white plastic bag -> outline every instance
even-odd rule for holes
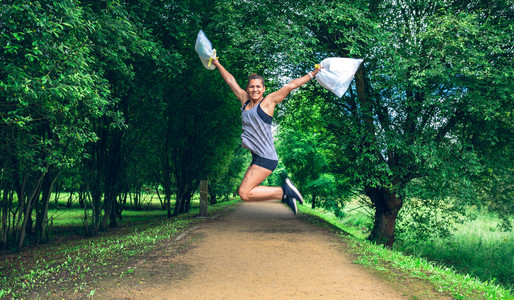
[[[196,42],[195,49],[199,56],[201,60],[204,67],[210,70],[214,70],[216,67],[211,63],[213,58],[214,60],[216,57],[216,50],[212,48],[212,45],[202,30],[200,30],[197,36]]]
[[[344,58],[337,57],[325,58],[320,64],[322,69],[317,73],[316,78],[320,85],[331,91],[340,98],[342,97],[348,88],[358,68],[363,61],[363,59]]]

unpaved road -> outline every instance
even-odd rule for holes
[[[285,206],[277,201],[269,201],[257,203],[242,203],[230,214],[202,224],[197,227],[171,246],[143,261],[134,262],[134,272],[130,275],[114,281],[104,281],[96,290],[94,299],[408,299],[414,296],[405,292],[405,288],[396,287],[363,267],[352,262],[352,256],[344,252],[339,238],[328,230],[302,221],[298,218]]]

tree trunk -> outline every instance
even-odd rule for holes
[[[206,180],[201,180],[200,183],[200,203],[199,216],[203,217],[207,217],[208,203],[208,194],[209,196],[208,181]]]
[[[210,205],[214,205],[217,204],[217,195],[215,193],[211,193],[210,195],[210,199],[209,203]]]
[[[123,205],[121,205],[121,195],[117,198],[120,198],[119,201],[115,201],[116,204],[115,209],[115,217],[119,219],[120,221],[124,221],[122,219],[122,215]]]
[[[185,211],[186,198],[187,190],[187,186],[185,186],[179,185],[178,189],[177,190],[176,201],[173,216],[177,216]]]
[[[392,247],[394,243],[395,239],[394,233],[396,220],[398,213],[401,208],[403,203],[403,199],[395,193],[386,188],[368,188],[366,191],[366,195],[370,198],[376,209],[374,224],[373,228],[368,238],[368,240],[384,245],[387,247]]]
[[[85,200],[87,196],[87,193],[89,193],[89,191],[87,187],[89,185],[85,182],[83,182],[80,184],[78,200],[79,206],[82,209],[84,209],[86,205],[85,204]]]
[[[163,203],[163,200],[160,195],[159,190],[158,184],[157,186],[156,184],[155,190],[161,205],[161,207],[163,210],[166,209],[166,205],[164,201]]]
[[[85,199],[89,194],[91,197],[92,219],[92,229],[91,234],[94,235],[98,233],[100,223],[101,215],[101,192],[99,188],[99,187],[94,184],[91,185],[91,189],[89,183],[88,185],[88,192],[85,193]],[[83,209],[87,210],[87,205],[85,205]]]
[[[117,196],[112,193],[106,193],[104,196],[104,213],[101,225],[102,230],[107,228],[107,221],[109,221],[109,227],[114,229],[117,225],[116,219],[117,207]]]
[[[179,184],[174,212],[174,216],[176,216],[182,213],[185,213],[189,211],[190,207],[190,201],[193,195],[195,189],[191,189],[190,186],[196,186],[198,182],[193,182],[192,184],[180,185]]]
[[[171,218],[172,217],[171,208],[171,194],[166,193],[165,196],[165,203],[167,210],[167,218]]]
[[[171,198],[172,194],[171,185],[171,180],[169,176],[170,176],[169,167],[165,167],[165,174],[164,179],[162,183],[164,190],[164,201],[167,212],[167,218],[171,218],[172,217],[171,206]]]
[[[311,204],[312,202],[311,208],[314,209],[316,208],[316,203],[317,205],[316,200],[316,196],[317,196],[314,192],[312,195],[312,200]]]
[[[107,169],[104,174],[105,189],[104,198],[104,214],[102,222],[102,229],[107,228],[107,220],[109,220],[109,227],[113,228],[117,226],[117,199],[120,192],[120,178],[122,170],[122,151],[121,153],[122,136],[122,132],[116,132],[112,134],[111,148],[107,156],[109,164]]]
[[[165,203],[167,211],[167,218],[172,218],[171,207],[171,195],[172,191],[171,190],[172,180],[171,161],[169,152],[170,152],[169,146],[170,140],[170,134],[171,122],[167,121],[167,128],[163,152],[163,157],[164,163],[162,164],[163,168],[163,176],[162,185],[164,190],[165,196]],[[175,205],[177,205],[177,201]],[[178,192],[177,197],[178,199]]]
[[[13,193],[8,189],[4,187],[2,197],[0,208],[1,212],[0,213],[1,217],[0,232],[0,249],[5,248],[7,248],[8,244],[8,233],[9,229],[8,225],[9,209],[11,207],[11,203],[8,195]],[[2,191],[3,190],[0,190],[1,193]]]
[[[67,209],[71,208],[71,207],[73,203],[73,196],[74,190],[71,190],[65,206]]]
[[[51,196],[51,192],[53,184],[58,176],[54,176],[52,171],[50,169],[44,177],[41,188],[42,194],[41,198],[39,202],[35,203],[36,209],[36,218],[35,231],[36,237],[35,244],[46,243],[45,236],[49,236],[46,233],[47,230],[48,208]]]
[[[20,215],[19,218],[22,218],[22,212],[23,214],[23,221],[20,228],[18,232],[17,241],[17,247],[19,251],[22,247],[27,233],[31,233],[30,232],[32,228],[32,224],[31,213],[33,208],[33,204],[38,200],[41,189],[42,182],[45,176],[44,172],[36,181],[35,185],[33,189],[33,192],[31,196],[27,198],[24,207],[24,212],[20,211]]]
[[[55,189],[54,202],[57,206],[58,205],[61,191],[62,190],[62,186],[63,185],[59,184],[54,185],[57,187]]]
[[[184,208],[182,212],[182,213],[186,213],[189,212],[191,206],[190,202],[191,204],[191,198],[192,200],[193,193],[187,193],[186,196]]]
[[[210,198],[209,200],[209,204],[211,205],[215,205],[217,202],[217,196],[212,187],[210,183],[209,182],[208,189]]]

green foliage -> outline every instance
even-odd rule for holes
[[[409,192],[407,188],[413,179],[418,179],[417,185],[425,187],[425,198],[443,200],[433,204],[445,209],[444,200],[448,195],[459,201],[458,205],[474,204],[479,201],[508,216],[513,206],[508,204],[512,198],[509,181],[504,175],[512,173],[512,133],[512,118],[508,117],[512,111],[512,43],[504,42],[505,32],[513,32],[507,18],[513,11],[503,0],[489,6],[480,1],[471,3],[432,1],[422,3],[383,1],[365,7],[356,2],[347,11],[345,4],[319,5],[309,7],[309,24],[307,32],[324,43],[317,45],[317,51],[323,55],[349,56],[357,55],[365,59],[361,75],[358,71],[355,86],[351,86],[345,97],[339,99],[315,89],[300,91],[314,110],[319,109],[317,114],[294,105],[287,106],[286,114],[294,114],[293,121],[285,119],[280,126],[321,133],[326,144],[328,164],[333,174],[338,174],[346,180],[345,185],[370,194],[374,206],[399,207]],[[383,205],[384,199],[393,199],[397,202]]]
[[[333,146],[327,136],[326,128],[323,127],[325,117],[321,114],[324,103],[313,100],[319,95],[315,85],[307,84],[302,90],[288,97],[279,109],[279,114],[277,118],[279,123],[278,132],[277,151],[288,172],[305,196],[312,196],[306,199],[315,207],[323,207],[340,215],[345,204],[351,194],[348,178],[332,173],[330,158],[332,154],[330,150]]]
[[[0,43],[6,46],[0,60],[0,156],[2,167],[0,173],[0,186],[4,193],[1,213],[3,230],[0,239],[0,245],[5,246],[8,240],[8,224],[12,215],[12,232],[20,248],[23,244],[27,232],[31,232],[31,210],[36,211],[35,234],[35,244],[46,240],[47,206],[52,185],[61,170],[75,166],[88,155],[85,145],[99,140],[93,128],[94,121],[109,113],[108,100],[109,90],[105,81],[92,67],[96,60],[92,53],[93,46],[89,38],[91,33],[98,29],[97,25],[85,19],[84,12],[75,1],[17,1],[2,4],[0,12],[0,24],[6,24],[0,28]],[[19,214],[10,211],[14,189],[19,199]]]
[[[2,153],[11,155],[29,170],[44,172],[48,165],[67,167],[76,163],[84,154],[84,144],[98,138],[91,129],[91,120],[102,116],[106,109],[106,96],[108,92],[104,83],[93,71],[90,66],[94,61],[90,54],[92,46],[87,35],[96,28],[94,24],[83,19],[83,11],[72,1],[31,2],[21,1],[14,4],[4,4],[0,13],[0,23],[7,25],[1,28],[0,42],[6,46],[0,60],[0,99],[3,103],[0,107],[2,148]],[[9,158],[3,157],[4,163]]]
[[[230,101],[226,94],[219,93],[220,85],[213,82],[212,77],[216,75],[205,69],[200,63],[194,72],[187,72],[187,77],[180,82],[172,83],[171,88],[173,97],[167,105],[166,116],[167,126],[165,135],[167,139],[168,154],[172,163],[171,169],[177,184],[178,201],[183,202],[183,206],[176,206],[175,214],[188,211],[188,199],[196,189],[199,179],[218,176],[222,176],[227,173],[231,158],[238,141],[240,124],[238,107],[235,101]],[[190,62],[197,61],[198,57],[192,57]]]
[[[425,239],[410,238],[416,235],[418,228],[414,226],[408,228],[399,236],[408,238],[400,238],[395,248],[406,253],[422,256],[451,266],[461,272],[473,275],[485,281],[496,282],[509,288],[513,287],[513,264],[512,257],[514,253],[514,235],[512,231],[502,232],[498,227],[500,220],[495,216],[485,211],[471,211],[467,214],[474,214],[474,220],[465,220],[459,224],[443,227],[450,232],[445,235],[438,234],[438,229],[443,226],[433,225],[434,233],[425,233]],[[415,210],[411,210],[409,218],[416,217]],[[425,221],[418,224],[429,224]],[[402,211],[403,215],[409,211]],[[446,219],[439,222],[448,222]],[[445,214],[440,216],[447,218]]]
[[[221,167],[214,170],[214,173],[209,176],[209,192],[211,195],[222,196],[224,200],[228,200],[236,193],[243,178],[245,170],[250,163],[251,158],[246,149],[237,146],[230,159],[230,163],[226,167],[226,169]]]
[[[399,215],[396,226],[396,235],[397,241],[410,241],[414,243],[429,240],[434,237],[446,238],[450,236],[451,232],[466,219],[464,215],[463,206],[461,206],[450,198],[439,200],[427,200],[407,198],[405,202],[402,210]]]
[[[279,133],[279,141],[277,144],[278,152],[283,162],[292,174],[300,189],[304,189],[306,187],[307,183],[315,179],[319,179],[320,175],[326,167],[326,161],[320,150],[323,146],[319,140],[319,136],[302,133],[289,129],[290,130],[285,129]],[[317,185],[312,186],[319,188],[322,181],[319,181]]]
[[[226,47],[219,48],[221,60],[227,61],[228,70],[234,70],[235,78],[244,78],[252,73],[258,73],[266,77],[284,72],[291,74],[288,70],[278,67],[287,65],[294,68],[298,63],[306,63],[315,64],[309,56],[316,50],[308,47],[316,42],[315,37],[306,35],[303,24],[295,22],[290,18],[296,13],[302,14],[304,12],[293,8],[299,7],[297,1],[250,1],[233,0],[229,1],[218,1],[215,6],[215,13],[213,17],[213,23],[209,25],[213,33],[217,33],[213,38],[216,45],[223,40]]]
[[[93,216],[87,214],[86,233],[94,233],[108,225],[114,227],[123,207],[119,203],[129,191],[140,193],[142,187],[163,184],[168,203],[172,193],[187,186],[190,192],[196,190],[195,182],[201,177],[223,177],[227,172],[236,139],[237,118],[228,116],[233,112],[222,98],[229,92],[214,85],[205,71],[190,66],[201,67],[193,50],[194,38],[212,5],[209,1],[166,3],[159,1],[134,2],[100,1],[12,1],[2,2],[0,14],[0,42],[6,46],[0,60],[0,157],[2,166],[0,174],[1,203],[2,227],[18,233],[26,232],[21,226],[32,227],[32,206],[39,210],[38,219],[43,222],[47,217],[45,198],[58,176],[64,176],[65,187],[81,194],[81,206],[93,207]],[[1,231],[0,245],[5,246],[9,235],[7,231]],[[14,189],[21,200],[15,207],[12,203]],[[24,215],[11,213],[14,208],[24,210]],[[193,170],[185,181],[183,176],[189,169]],[[7,223],[24,225],[8,228]],[[170,166],[177,170],[171,177]]]

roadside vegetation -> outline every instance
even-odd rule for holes
[[[160,210],[130,211],[124,211],[124,221],[119,228],[105,232],[97,236],[92,237],[76,236],[76,227],[81,217],[72,210],[56,207],[49,210],[56,215],[55,227],[59,227],[59,232],[63,235],[50,244],[29,248],[20,253],[11,253],[6,251],[2,254],[3,258],[0,264],[0,299],[29,299],[57,295],[55,293],[64,291],[68,294],[87,292],[90,296],[94,296],[95,291],[90,288],[91,284],[109,276],[126,276],[131,274],[134,270],[126,266],[127,262],[137,258],[141,258],[165,245],[170,245],[178,235],[199,222],[205,222],[205,218],[197,218],[199,205],[197,197],[193,202],[191,211],[187,213],[171,219],[166,219],[166,211]],[[209,215],[213,216],[225,213],[239,201],[235,200],[217,204],[209,207]]]
[[[198,197],[193,197],[191,212],[167,220],[166,211],[158,209],[159,202],[156,196],[148,198],[147,210],[125,210],[119,228],[107,231],[96,237],[85,237],[79,233],[84,212],[79,208],[66,210],[62,202],[49,209],[55,231],[60,233],[53,243],[30,248],[20,253],[5,251],[0,266],[0,299],[22,299],[57,295],[59,291],[70,295],[75,293],[88,294],[93,298],[95,291],[92,284],[110,276],[130,276],[134,271],[129,262],[135,259],[144,259],[164,246],[169,247],[178,235],[206,219],[195,218],[198,214]],[[333,213],[320,209],[311,209],[307,205],[299,206],[302,218],[324,225],[330,224],[340,230],[342,238],[348,246],[347,250],[355,255],[355,262],[366,266],[381,273],[385,277],[397,282],[411,277],[425,280],[438,291],[449,294],[456,299],[512,299],[512,258],[513,232],[502,232],[495,225],[499,220],[489,213],[478,212],[475,220],[464,222],[450,237],[434,239],[430,242],[414,244],[399,242],[393,250],[366,240],[372,223],[370,211],[355,202],[344,207],[344,217],[336,217]],[[209,215],[214,216],[228,212],[239,203],[238,199],[209,206]]]
[[[299,206],[301,212],[318,216],[330,224],[349,234],[342,235],[343,239],[348,242],[349,248],[357,257],[355,262],[382,272],[387,276],[401,280],[402,276],[414,277],[428,281],[440,292],[446,292],[456,299],[513,299],[511,292],[513,285],[514,267],[512,258],[514,253],[514,231],[505,232],[495,225],[500,223],[498,218],[489,213],[483,212],[477,213],[476,219],[464,222],[449,237],[435,237],[429,241],[423,242],[397,242],[393,250],[366,240],[372,224],[372,219],[366,208],[354,203],[344,208],[345,216],[341,218],[336,217],[333,213],[322,210],[314,210],[306,206]]]

